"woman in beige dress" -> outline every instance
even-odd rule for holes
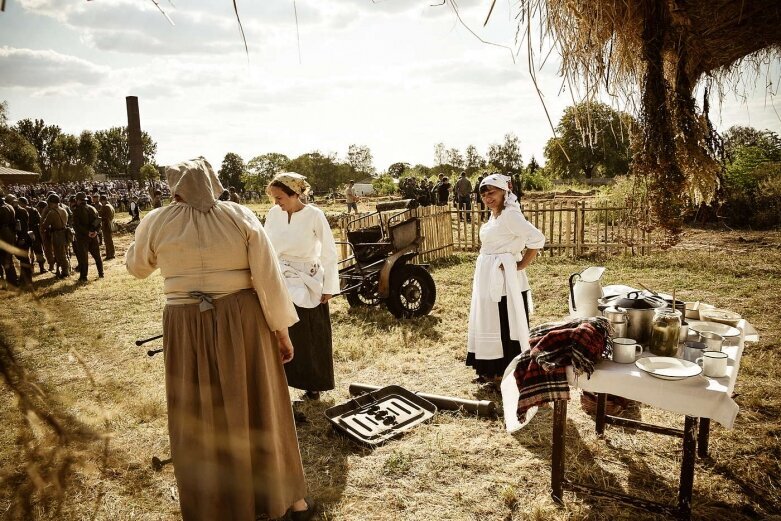
[[[294,358],[287,328],[298,321],[271,245],[256,216],[242,205],[217,200],[223,189],[208,162],[201,158],[169,167],[166,173],[175,203],[152,211],[139,224],[125,260],[129,273],[143,279],[159,268],[163,277],[166,302],[163,319],[166,387],[170,443],[183,520],[224,520],[251,521],[261,514],[276,518],[291,510],[293,520],[311,519],[315,507],[311,500],[305,500],[306,487],[283,364]]]

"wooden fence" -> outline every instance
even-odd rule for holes
[[[633,216],[630,209],[592,201],[555,201],[529,202],[522,205],[526,219],[546,235],[545,252],[550,255],[579,256],[593,253],[645,255],[652,252],[654,235],[647,231],[647,215],[639,220]],[[416,215],[421,219],[421,233],[424,239],[421,251],[420,262],[427,262],[437,258],[452,255],[454,251],[478,251],[480,246],[479,226],[488,219],[489,212],[474,204],[470,211],[447,206],[431,206],[408,210],[401,218]],[[352,221],[351,229],[359,229],[378,224],[381,217],[384,224],[394,212],[372,213],[357,218],[344,216],[339,219],[338,230],[334,230],[337,241],[346,241],[347,224]],[[340,250],[341,258],[349,257],[348,248],[342,244]]]
[[[523,210],[527,220],[544,233],[546,237],[545,251],[552,255],[580,256],[591,253],[649,254],[652,250],[654,237],[647,230],[648,215],[643,215],[641,219],[637,219],[629,208],[613,206],[605,202],[583,201],[554,201],[532,202],[523,204]],[[469,210],[450,209],[453,219],[454,235],[453,240],[455,249],[461,251],[477,251],[479,247],[479,227],[488,217],[488,213],[476,206]]]

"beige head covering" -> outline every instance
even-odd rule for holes
[[[310,192],[311,187],[307,181],[305,176],[294,172],[284,172],[274,176],[266,190],[267,195],[271,195],[270,191],[271,183],[278,182],[282,183],[296,193],[302,196],[306,196]]]
[[[168,166],[166,170],[166,176],[172,195],[179,195],[185,203],[202,212],[207,212],[214,206],[224,189],[212,167],[204,157],[195,159]]]

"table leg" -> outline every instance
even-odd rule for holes
[[[565,449],[567,402],[566,400],[554,400],[553,425],[552,455],[551,486],[552,490],[551,497],[558,503],[562,503],[563,499],[563,487],[565,467]]]
[[[606,422],[606,411],[607,393],[597,393],[596,418],[596,434],[599,436],[603,436]]]
[[[698,437],[697,444],[697,453],[700,458],[707,458],[709,454],[708,455],[709,443],[709,438],[710,418],[700,418],[699,423]]]
[[[697,440],[696,436],[698,423],[697,417],[685,416],[685,422],[683,440],[683,456],[681,466],[680,480],[678,500],[678,510],[680,519],[689,520],[691,515],[691,502],[693,487]]]

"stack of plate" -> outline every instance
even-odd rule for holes
[[[689,330],[697,333],[710,332],[718,334],[725,338],[725,343],[732,346],[738,342],[741,334],[740,330],[729,325],[716,322],[711,322],[696,320],[689,320]]]
[[[715,309],[700,310],[700,319],[706,321],[714,322],[724,324],[731,326],[737,326],[738,323],[742,318],[740,314],[725,310],[713,308]]]
[[[665,357],[651,356],[636,360],[635,365],[640,369],[657,378],[668,380],[679,380],[699,375],[702,371],[701,367],[693,362],[673,357]]]

